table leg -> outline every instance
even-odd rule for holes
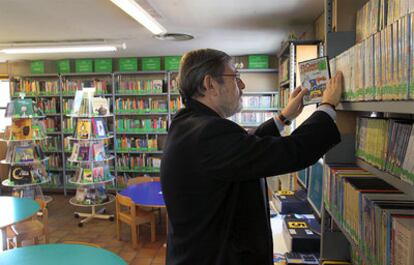
[[[5,250],[7,250],[7,232],[6,234],[7,227],[2,228],[4,229],[0,229],[1,230],[2,242],[2,248],[3,252]]]

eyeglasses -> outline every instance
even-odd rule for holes
[[[232,74],[223,74],[219,76],[228,76],[233,77],[235,78],[237,82],[241,82],[242,81],[240,77],[240,73],[238,72],[236,72]]]

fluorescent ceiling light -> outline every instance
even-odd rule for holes
[[[145,10],[136,2],[133,0],[111,0],[111,3],[112,2],[129,15],[145,27],[154,34],[156,35],[158,34],[162,34],[167,32],[165,28],[160,24]]]
[[[94,52],[108,52],[117,51],[117,47],[113,45],[93,45],[89,46],[64,46],[58,47],[60,46],[40,47],[25,47],[7,48],[0,50],[2,52],[8,54],[31,54],[54,53],[71,53]]]

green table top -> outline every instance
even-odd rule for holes
[[[23,198],[0,196],[0,229],[16,223],[24,220],[29,218],[35,214],[40,209],[39,204],[35,201],[31,199]]]
[[[0,252],[0,264],[14,264],[37,265],[91,265],[95,264],[100,265],[127,265],[127,263],[121,258],[115,254],[107,250],[99,248],[84,245],[72,244],[46,244],[44,245],[37,245],[18,248],[2,252]]]

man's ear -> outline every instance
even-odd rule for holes
[[[217,83],[211,75],[206,75],[204,78],[203,83],[204,89],[205,87],[206,94],[215,95],[219,94],[218,93],[218,90]]]

